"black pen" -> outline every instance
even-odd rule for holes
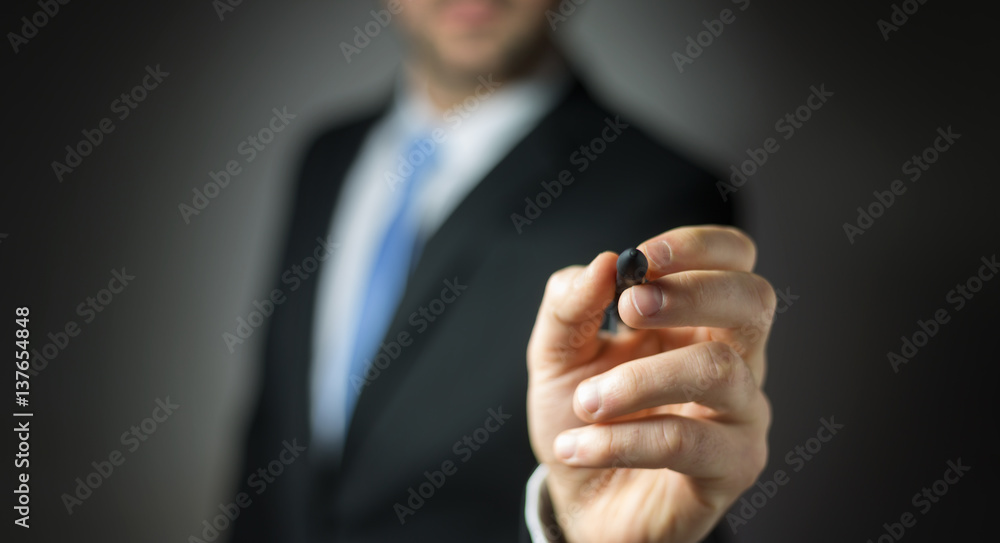
[[[648,260],[642,252],[635,248],[630,248],[621,252],[617,261],[616,288],[614,300],[609,310],[608,330],[616,334],[619,323],[623,324],[618,309],[618,305],[621,294],[628,288],[644,283],[648,267]]]

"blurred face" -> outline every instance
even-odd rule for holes
[[[451,78],[469,78],[492,73],[501,79],[528,68],[541,52],[547,39],[548,22],[544,13],[558,4],[558,0],[402,0],[402,10],[398,15],[405,39],[409,42],[411,56],[422,68],[432,70],[439,76]]]

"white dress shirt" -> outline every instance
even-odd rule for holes
[[[528,77],[501,85],[483,75],[476,96],[441,114],[432,106],[422,89],[413,88],[401,77],[389,112],[370,130],[344,180],[330,229],[330,239],[340,245],[320,272],[314,320],[311,375],[311,452],[327,462],[338,462],[349,421],[347,404],[349,360],[369,272],[404,191],[394,189],[393,174],[406,179],[397,173],[406,148],[421,134],[435,134],[435,162],[416,200],[423,240],[432,235],[466,196],[556,104],[570,86],[568,72],[558,59],[548,58]]]

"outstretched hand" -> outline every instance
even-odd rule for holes
[[[550,468],[546,482],[561,530],[569,542],[697,542],[707,535],[732,503],[756,480],[768,458],[766,438],[771,419],[769,402],[761,389],[766,369],[765,347],[775,307],[775,295],[770,283],[752,272],[756,258],[755,244],[745,233],[729,227],[703,226],[673,229],[638,246],[649,260],[647,283],[627,289],[617,304],[623,322],[630,327],[614,335],[599,330],[603,313],[615,296],[616,254],[601,253],[586,267],[569,267],[553,274],[547,285],[526,354],[529,372],[528,411],[531,442],[538,461]]]

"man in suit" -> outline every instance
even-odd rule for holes
[[[298,276],[295,290],[270,318],[259,403],[249,431],[244,474],[259,476],[243,488],[251,500],[235,523],[235,541],[702,541],[765,465],[769,407],[761,389],[774,294],[768,283],[751,272],[756,256],[752,240],[732,227],[686,225],[730,223],[733,211],[715,193],[712,177],[596,103],[566,68],[550,40],[547,15],[558,6],[553,0],[414,0],[383,4],[408,44],[406,64],[390,103],[378,111],[319,136],[302,164],[284,261],[286,270],[302,268],[310,255],[322,255],[319,270]],[[598,330],[615,295],[615,255],[603,249],[637,246],[649,257],[648,283],[623,292],[617,306],[625,326],[615,335]]]

